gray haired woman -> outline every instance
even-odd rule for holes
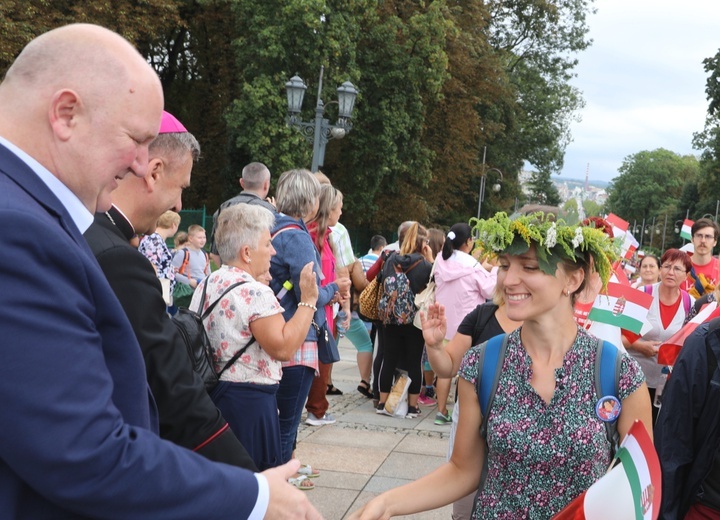
[[[290,360],[302,343],[310,326],[318,293],[312,262],[305,264],[300,271],[298,284],[301,306],[287,323],[282,314],[283,310],[269,286],[259,280],[265,279],[270,268],[271,258],[275,253],[271,240],[270,230],[274,222],[274,215],[266,209],[257,205],[239,204],[222,210],[216,225],[216,246],[223,265],[206,279],[195,292],[190,308],[205,310],[214,302],[219,299],[205,323],[212,350],[216,371],[220,373],[220,382],[210,395],[236,435],[246,448],[260,471],[282,464],[279,424],[275,397],[282,374],[281,361]]]
[[[276,191],[276,206],[279,213],[274,226],[272,243],[277,253],[272,259],[270,271],[272,278],[270,285],[284,309],[283,316],[288,320],[305,307],[299,287],[299,279],[302,268],[309,262],[313,262],[318,281],[321,277],[321,264],[319,254],[306,227],[306,222],[312,219],[318,210],[320,185],[313,173],[303,169],[285,171],[279,178]],[[324,306],[339,300],[339,292],[348,293],[351,281],[346,276],[320,288],[314,312],[314,325],[307,328],[304,342],[289,361],[283,362],[282,377],[277,395],[283,455],[282,463],[291,460],[303,408],[318,367],[317,331],[325,326],[326,318]]]

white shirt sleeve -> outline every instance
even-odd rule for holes
[[[258,473],[254,473],[258,483],[258,496],[254,507],[248,519],[249,520],[262,520],[266,514],[269,503],[269,485],[267,479],[264,475]]]

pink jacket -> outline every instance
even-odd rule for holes
[[[446,339],[451,339],[455,334],[459,325],[468,313],[472,311],[478,305],[492,298],[497,280],[497,266],[489,272],[470,255],[461,251],[454,251],[448,260],[444,260],[441,255],[436,256],[434,277],[436,286],[435,300],[444,306],[447,320],[447,328]]]

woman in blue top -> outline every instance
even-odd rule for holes
[[[609,240],[600,230],[587,227],[566,226],[562,221],[552,223],[538,215],[510,220],[503,212],[490,219],[477,222],[476,229],[483,249],[499,255],[498,285],[506,302],[507,317],[524,324],[509,335],[494,402],[487,418],[482,416],[475,385],[478,374],[478,355],[485,345],[473,346],[461,363],[459,387],[460,415],[453,454],[450,461],[422,479],[380,495],[351,517],[366,520],[409,514],[443,506],[481,487],[472,519],[549,519],[605,473],[611,458],[611,447],[604,424],[597,415],[594,371],[597,339],[578,327],[573,317],[573,298],[581,290],[592,265],[606,285],[611,272],[611,261],[616,256]],[[617,395],[623,406],[617,422],[621,439],[638,418],[651,433],[650,401],[642,373],[636,362],[624,353],[622,357]],[[436,343],[444,337],[443,309],[439,305],[423,324],[426,329],[434,329]],[[479,433],[484,421],[488,423],[486,441]],[[487,478],[481,483],[482,468],[487,462]]]

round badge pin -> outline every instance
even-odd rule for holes
[[[609,395],[601,398],[598,401],[595,408],[597,417],[604,422],[613,422],[617,420],[621,412],[622,406],[620,401],[615,396]]]

